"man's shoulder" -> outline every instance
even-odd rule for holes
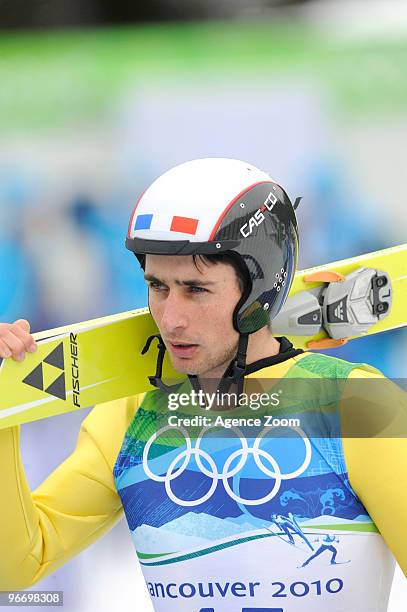
[[[362,362],[353,362],[334,356],[317,352],[306,351],[297,355],[286,362],[285,374],[292,377],[345,378],[359,376],[367,377],[384,376],[381,372],[374,367]],[[269,374],[272,379],[275,374],[275,366],[266,366],[262,371],[262,376]]]
[[[136,413],[142,406],[146,409],[150,406],[157,406],[159,402],[163,401],[167,402],[167,393],[159,389],[152,389],[144,393],[113,400],[95,405],[91,412],[87,416],[82,423],[82,426],[101,432],[112,430],[126,431]],[[175,391],[180,387],[179,383],[170,387]]]
[[[134,415],[140,406],[146,394],[145,393],[113,400],[95,405],[82,423],[82,427],[88,430],[91,434],[100,438],[118,431],[120,434],[125,432]]]
[[[92,439],[94,443],[105,458],[110,468],[112,469],[127,430],[146,394],[141,394],[114,400],[95,405],[91,411],[82,422],[81,427],[81,431]]]

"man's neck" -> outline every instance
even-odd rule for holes
[[[254,333],[249,335],[249,339],[247,353],[247,358],[246,363],[251,364],[261,359],[274,356],[278,354],[280,350],[280,343],[272,334],[268,327],[263,327],[263,328]]]
[[[247,365],[252,364],[262,359],[274,356],[278,354],[280,350],[280,343],[272,334],[268,327],[265,327],[249,335],[246,362]],[[201,389],[211,391],[215,390],[229,363],[225,363],[218,366],[209,372],[207,372],[198,377]]]

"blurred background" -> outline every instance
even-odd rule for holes
[[[0,321],[27,318],[37,331],[144,306],[148,298],[136,260],[123,246],[131,209],[146,186],[164,170],[189,159],[207,156],[237,157],[259,166],[283,184],[291,197],[303,196],[298,212],[301,239],[299,268],[309,267],[406,242],[404,187],[407,132],[407,6],[405,1],[157,0],[139,4],[116,0],[0,0]],[[146,611],[152,610],[124,520],[104,538],[34,588],[65,590],[65,610],[106,612],[115,608],[120,595],[123,607]],[[29,481],[33,489],[74,449],[81,420],[88,414],[88,409],[22,427],[22,451]],[[330,353],[347,360],[370,363],[392,377],[405,377],[406,330],[400,330],[358,340]],[[389,612],[400,612],[407,593],[406,582],[397,570]]]

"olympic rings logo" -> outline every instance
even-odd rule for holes
[[[202,437],[213,425],[203,428],[197,438],[195,446],[192,446],[191,441],[185,428],[181,426],[177,427],[166,425],[153,434],[145,445],[143,453],[143,467],[146,474],[154,481],[164,483],[167,495],[176,504],[188,507],[196,506],[205,502],[212,496],[216,489],[218,482],[222,481],[226,492],[236,502],[246,505],[257,505],[266,503],[274,498],[278,494],[282,481],[295,478],[303,473],[307,468],[311,460],[312,451],[310,442],[302,429],[298,427],[291,427],[303,441],[305,449],[305,457],[303,463],[294,471],[287,473],[282,473],[276,459],[270,454],[259,447],[264,435],[271,430],[266,427],[259,434],[252,447],[249,447],[246,439],[238,427],[231,428],[237,435],[240,440],[241,448],[233,452],[225,462],[222,472],[218,471],[216,464],[211,455],[201,448]],[[179,453],[171,462],[165,475],[161,476],[153,473],[150,469],[148,463],[149,450],[157,437],[169,429],[174,430],[179,430],[185,438],[186,448]],[[235,493],[229,483],[228,479],[237,477],[248,459],[249,455],[253,455],[255,463],[262,473],[274,479],[274,485],[268,494],[258,499],[246,499]],[[203,474],[212,479],[211,485],[208,491],[198,499],[192,500],[184,500],[175,495],[170,484],[185,471],[192,456],[194,456],[197,465]],[[232,462],[240,456],[240,460],[234,468],[230,469]],[[271,468],[264,465],[261,458],[267,462]],[[203,464],[202,460],[206,461],[210,469]],[[182,463],[178,468],[176,467],[182,459]]]

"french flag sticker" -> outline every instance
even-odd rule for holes
[[[140,214],[135,218],[134,231],[141,230],[146,230],[167,231],[186,234],[195,235],[197,231],[199,220],[192,218],[177,216],[170,216],[163,214],[159,215],[149,214]]]

